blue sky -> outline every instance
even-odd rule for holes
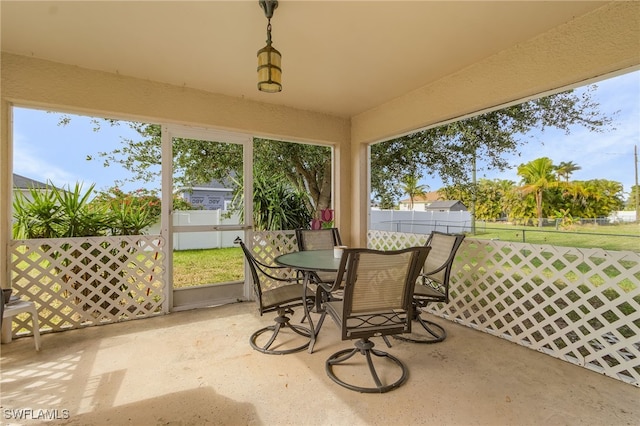
[[[597,83],[598,88],[594,95],[594,100],[600,103],[600,108],[606,115],[614,117],[615,130],[604,133],[591,133],[579,127],[574,128],[568,136],[558,131],[533,132],[525,137],[528,141],[521,151],[521,155],[510,159],[514,166],[512,170],[503,172],[479,171],[478,178],[519,180],[515,169],[518,165],[543,156],[551,158],[554,164],[572,161],[582,168],[572,175],[572,180],[606,179],[623,183],[625,193],[629,192],[635,181],[634,158],[634,146],[640,145],[640,70]],[[72,116],[70,124],[63,126],[58,125],[60,115],[40,110],[14,108],[14,173],[43,182],[50,181],[57,186],[73,185],[77,182],[84,182],[85,188],[94,182],[98,190],[106,189],[114,185],[115,180],[124,180],[130,173],[116,164],[104,169],[102,159],[96,154],[100,151],[110,151],[120,146],[122,138],[135,139],[140,137],[124,123],[115,127],[102,125],[100,131],[94,132],[90,117]],[[129,183],[121,188],[129,192],[142,187],[153,188],[160,184]],[[442,183],[437,179],[426,178],[424,182],[433,190],[439,189]],[[94,161],[86,161],[87,156],[92,156]]]
[[[121,146],[120,141],[124,139],[140,139],[139,135],[124,123],[114,127],[102,122],[99,131],[94,131],[95,126],[90,117],[66,114],[72,120],[66,125],[59,125],[60,118],[65,114],[51,113],[41,110],[14,108],[14,173],[42,182],[50,181],[56,186],[61,187],[69,185],[73,187],[76,182],[81,182],[86,190],[92,183],[96,183],[96,190],[105,190],[115,185],[116,180],[124,180],[131,173],[115,163],[107,168],[103,167],[104,159],[97,152],[108,152]],[[124,191],[131,191],[144,187],[148,188],[159,187],[159,182],[155,184],[131,183],[121,186]],[[92,162],[87,160],[87,156],[93,156]]]
[[[570,135],[555,129],[548,129],[543,133],[537,131],[531,132],[521,139],[528,141],[520,150],[520,156],[508,157],[514,166],[511,170],[503,172],[493,171],[479,171],[476,178],[505,179],[518,183],[520,179],[516,171],[518,165],[544,156],[548,157],[556,164],[572,161],[582,169],[572,173],[571,180],[606,179],[623,183],[625,193],[629,192],[635,183],[634,158],[634,145],[640,150],[640,70],[596,83],[597,89],[593,94],[593,100],[600,104],[599,110],[613,119],[614,130],[596,134],[578,126],[571,129]],[[432,191],[441,188],[441,180],[427,177],[423,183],[429,185]],[[579,93],[585,89],[579,88],[575,91]]]

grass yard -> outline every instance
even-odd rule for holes
[[[238,247],[214,249],[183,250],[174,252],[173,272],[174,280],[174,287],[177,288],[208,284],[243,280],[244,274],[243,251]]]
[[[523,242],[523,232],[525,242],[535,244],[545,244],[584,248],[601,248],[607,250],[627,250],[640,252],[640,224],[627,224],[607,226],[591,225],[577,226],[570,230],[556,230],[552,228],[542,228],[517,226],[495,223],[486,224],[482,223],[476,226],[477,235],[468,237],[482,239],[496,239],[504,241]],[[187,250],[174,252],[174,284],[176,288],[198,285],[242,280],[244,275],[242,250],[238,247],[215,249]]]
[[[607,250],[625,250],[640,252],[640,224],[634,223],[607,226],[597,225],[576,225],[566,230],[547,227],[542,228],[517,226],[499,223],[477,223],[476,228],[476,235],[469,237],[481,239],[491,239],[515,242],[524,242],[534,244],[547,244],[566,247],[589,248],[601,248]]]

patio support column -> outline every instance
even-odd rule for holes
[[[351,193],[350,198],[351,212],[350,245],[357,247],[367,247],[367,235],[370,198],[369,179],[369,154],[368,144],[355,142],[352,138],[351,145],[351,157],[348,162],[351,172]]]
[[[0,209],[0,286],[7,289],[10,285],[10,276],[8,270],[9,259],[7,248],[11,233],[12,173],[12,152],[10,138],[10,107],[9,102],[3,99],[0,106]]]
[[[354,169],[352,163],[353,154],[349,137],[350,127],[345,127],[345,133],[343,138],[334,145],[332,162],[333,166],[333,174],[332,179],[333,185],[332,192],[333,206],[335,210],[335,224],[340,230],[343,244],[353,246],[357,246],[357,241],[354,226],[357,226],[352,213],[354,210],[353,202],[354,184],[353,177]]]

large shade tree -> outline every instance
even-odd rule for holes
[[[300,199],[310,213],[331,207],[331,151],[329,147],[260,139],[254,139],[254,174],[259,176],[263,185],[275,176],[286,180],[291,191],[309,195]],[[181,138],[175,138],[173,144],[174,184],[187,188],[215,180],[235,185],[236,190],[243,186],[242,171],[242,145]],[[110,152],[101,152],[106,167],[115,162],[120,164],[132,173],[130,180],[150,182],[157,179],[160,172],[161,150],[161,126],[153,124],[131,123],[129,125],[143,137],[139,140],[125,139],[120,148]],[[273,185],[280,190],[287,190],[274,181]]]
[[[567,91],[454,122],[373,145],[371,149],[372,189],[375,199],[396,199],[401,195],[398,184],[409,173],[418,172],[423,175],[438,176],[448,185],[471,185],[474,168],[478,164],[482,165],[478,170],[505,170],[513,165],[506,159],[508,155],[518,155],[518,148],[526,143],[526,133],[533,129],[543,131],[548,128],[558,128],[569,134],[573,126],[581,126],[593,132],[600,132],[610,127],[612,120],[599,112],[599,105],[591,97],[597,86],[589,86],[579,95],[574,91]]]
[[[610,125],[611,119],[600,114],[598,104],[590,98],[596,86],[590,86],[578,96],[574,91],[568,91],[501,109],[373,145],[371,151],[371,184],[374,197],[381,205],[390,206],[402,195],[402,181],[410,174],[438,176],[448,184],[470,185],[474,164],[482,164],[484,168],[502,170],[512,166],[506,158],[510,154],[517,154],[518,148],[527,141],[523,137],[532,129],[557,128],[569,133],[572,126],[582,126],[591,131],[602,131]],[[262,140],[256,138],[254,155],[255,173],[278,168],[292,187],[309,195],[308,208],[311,213],[331,206],[331,153],[328,147]],[[240,155],[233,151],[237,146],[182,139],[174,142],[174,161],[181,183],[187,186],[216,179],[223,180],[231,176],[239,183],[241,178]],[[134,124],[134,128],[143,136],[143,141],[124,140],[121,148],[110,152],[101,153],[106,165],[118,162],[133,173],[132,179],[148,181],[157,178],[160,156],[160,125]]]

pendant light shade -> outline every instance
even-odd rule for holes
[[[267,37],[266,46],[258,51],[257,55],[258,61],[258,65],[257,69],[258,75],[258,90],[269,93],[274,93],[282,91],[282,79],[281,56],[280,52],[272,46],[271,33],[271,25],[270,20],[273,15],[273,12],[278,5],[278,0],[260,0],[259,3],[263,9],[268,20],[267,31]]]
[[[258,90],[271,93],[279,92],[282,90],[281,77],[282,72],[281,67],[281,53],[271,45],[270,40],[268,40],[267,45],[258,51],[257,55],[258,61],[258,65],[257,69],[258,73]]]

